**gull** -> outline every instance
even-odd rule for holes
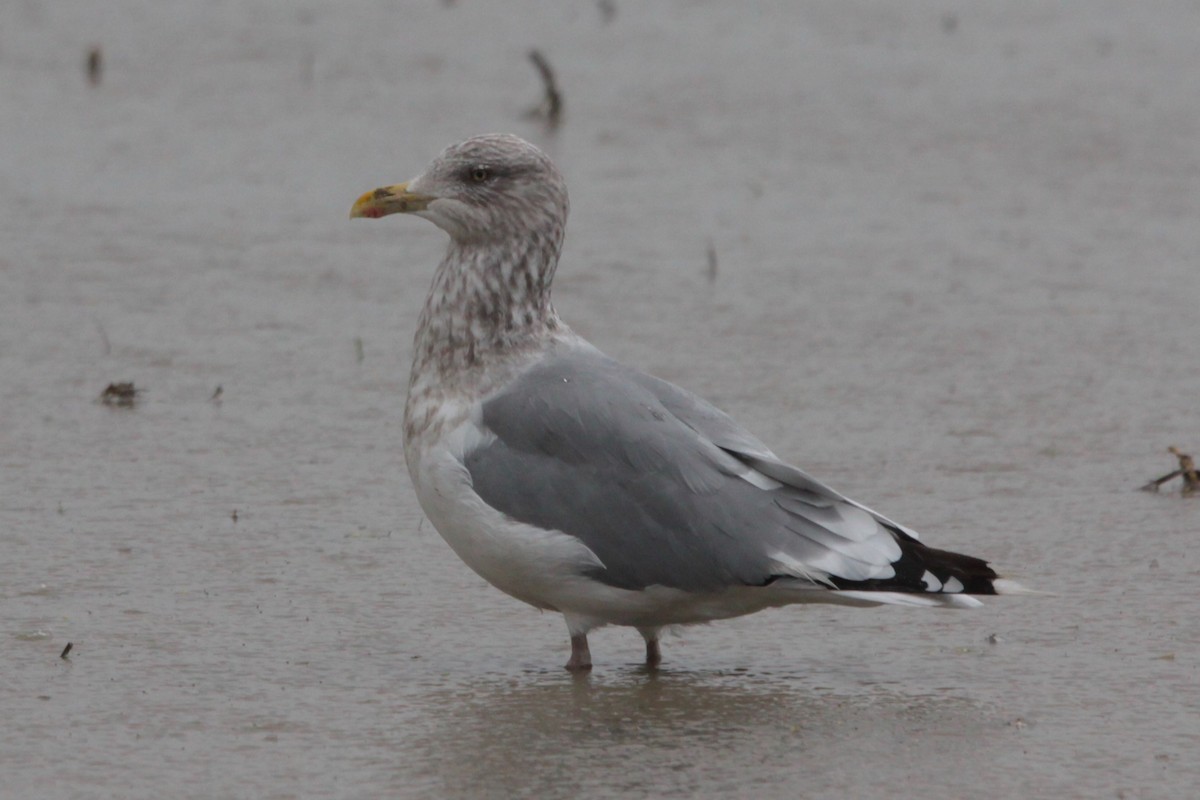
[[[366,192],[354,203],[350,217],[377,218],[399,213],[423,216],[451,237],[419,318],[403,424],[406,463],[422,510],[460,559],[496,588],[534,607],[563,614],[570,637],[569,670],[591,669],[588,632],[603,625],[633,626],[645,640],[645,664],[653,669],[661,663],[660,634],[665,627],[707,622],[797,603],[968,608],[982,604],[972,596],[1019,592],[1019,584],[1001,579],[983,559],[928,547],[914,532],[844,495],[782,459],[725,413],[682,388],[609,358],[565,325],[551,304],[551,287],[564,237],[569,202],[564,179],[547,154],[514,135],[489,133],[449,146],[418,178]]]

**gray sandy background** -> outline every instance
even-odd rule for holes
[[[1200,452],[1200,93],[1200,8],[1193,3],[711,2],[547,2],[108,2],[13,0],[0,5],[0,790],[3,798],[571,797],[1190,798],[1200,782],[1200,500],[1135,490],[1175,466],[1167,445]],[[421,220],[347,221],[360,192],[414,176],[446,143],[494,129],[516,132],[546,147],[567,175],[574,207],[555,303],[570,324],[607,352],[708,396],[788,458],[942,546],[985,556],[1014,577],[1056,596],[998,599],[977,612],[792,608],[685,631],[664,641],[664,670],[642,671],[640,637],[620,629],[593,635],[594,674],[571,678],[563,621],[505,598],[460,564],[418,510],[402,463],[400,423],[412,331],[445,235]],[[567,108],[556,132],[522,116],[543,91],[526,53],[538,47],[555,67]],[[132,410],[98,403],[102,388],[125,379],[144,391]],[[100,85],[88,86],[83,57],[96,44],[104,57]]]

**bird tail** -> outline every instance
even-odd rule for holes
[[[856,605],[890,604],[929,607],[970,608],[983,605],[975,596],[986,595],[1030,593],[1019,584],[1001,577],[983,559],[930,547],[898,530],[892,532],[901,548],[901,557],[891,564],[895,572],[892,577],[854,581],[831,576],[830,581],[838,602]]]

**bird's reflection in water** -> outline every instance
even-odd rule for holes
[[[972,701],[951,695],[905,695],[874,687],[852,695],[813,687],[800,675],[629,669],[604,675],[574,676],[550,670],[433,694],[427,700],[441,708],[423,744],[423,773],[444,796],[591,796],[598,792],[672,795],[730,796],[765,791],[772,797],[791,784],[799,797],[819,789],[873,785],[877,776],[880,791],[900,785],[918,789],[926,781],[944,791],[949,780],[971,781],[960,767],[964,759],[987,758],[982,742],[1012,741],[1013,731]],[[914,777],[912,765],[916,754],[923,765],[945,761],[945,774]]]

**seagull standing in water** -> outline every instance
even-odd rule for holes
[[[545,153],[514,135],[478,136],[449,147],[417,179],[367,192],[352,206],[351,217],[377,218],[400,212],[425,217],[450,235],[451,240],[420,315],[404,419],[405,457],[421,508],[459,557],[496,588],[535,607],[562,613],[570,633],[570,670],[591,668],[587,632],[604,624],[635,627],[645,639],[647,666],[660,663],[659,634],[665,626],[707,622],[794,603],[877,604],[964,608],[981,605],[973,596],[1019,591],[978,558],[927,547],[915,532],[846,497],[782,459],[727,415],[690,392],[609,358],[570,329],[551,306],[551,286],[564,236],[569,203],[563,177]]]

